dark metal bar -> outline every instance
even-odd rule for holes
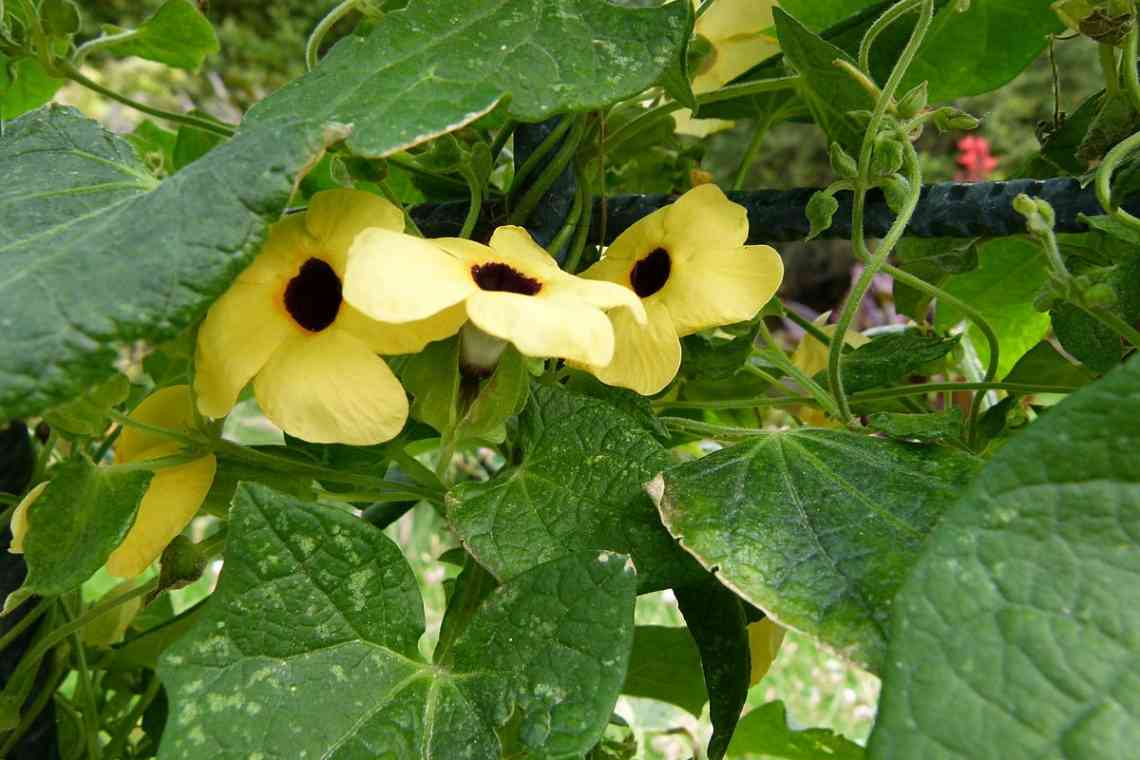
[[[907,235],[923,238],[956,237],[999,237],[1025,233],[1025,220],[1011,208],[1014,197],[1022,193],[1046,199],[1056,210],[1058,232],[1087,232],[1079,216],[1104,214],[1091,186],[1083,188],[1075,178],[981,183],[941,183],[925,187],[917,210],[908,227]],[[815,188],[784,190],[764,190],[729,193],[729,197],[748,209],[751,243],[786,242],[805,239],[810,229],[805,208]],[[626,195],[607,198],[606,241],[591,240],[608,244],[635,221],[677,198],[669,195]],[[465,202],[421,205],[412,210],[412,216],[428,236],[448,236],[458,234],[466,209]],[[865,219],[868,237],[883,237],[895,218],[880,192],[870,193]],[[849,240],[851,233],[852,194],[839,193],[840,208],[831,229],[822,237]],[[485,208],[483,222],[492,225],[502,222],[502,210],[490,204]],[[1123,207],[1140,216],[1140,196],[1129,198]],[[601,202],[599,198],[594,207],[596,235]]]

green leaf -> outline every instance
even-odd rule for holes
[[[958,343],[958,337],[944,337],[934,334],[925,334],[915,328],[880,336],[852,351],[843,354],[842,363],[844,388],[850,393],[891,385],[917,372],[926,366],[942,359],[952,351]],[[822,371],[816,375],[816,379],[826,384],[827,372]]]
[[[722,760],[733,735],[742,710],[747,699],[752,668],[747,614],[739,597],[709,575],[702,583],[674,589],[681,611],[700,652],[702,669],[710,703],[710,720],[713,730],[707,749],[708,760]]]
[[[807,240],[812,240],[827,231],[832,225],[834,217],[839,209],[839,202],[833,195],[825,191],[816,191],[810,198],[806,208],[806,214],[810,224],[810,230]]]
[[[658,700],[678,706],[699,719],[704,703],[708,700],[701,663],[701,656],[692,635],[686,627],[657,626],[637,626],[634,632],[632,653],[622,694]]]
[[[1037,58],[1048,42],[1048,35],[1062,31],[1064,27],[1050,7],[1054,0],[971,0],[969,11],[957,12],[957,2],[949,2],[938,12],[913,64],[905,77],[900,91],[904,92],[924,81],[929,81],[930,102],[942,102],[965,96],[978,95],[994,90],[1009,82]]]
[[[189,126],[181,126],[179,130],[171,154],[174,171],[181,170],[224,142],[223,138],[219,135]],[[199,111],[194,111],[190,114],[201,118],[210,119],[209,115]]]
[[[1022,383],[1052,385],[1078,388],[1095,380],[1095,375],[1086,368],[1072,362],[1055,349],[1048,341],[1042,341],[1019,360],[1005,379],[1008,383]]]
[[[315,69],[253,107],[246,119],[257,130],[279,120],[295,122],[300,113],[310,123],[332,121],[355,125],[346,145],[357,155],[382,157],[470,123],[509,97],[509,114],[520,121],[540,121],[558,113],[601,108],[638,93],[655,83],[678,56],[688,32],[688,9],[681,3],[646,9],[621,8],[604,0],[470,0],[459,11],[452,0],[421,0],[401,12],[387,14],[368,37],[350,36],[339,42]]]
[[[536,385],[519,420],[519,432],[515,442],[522,452],[521,463],[503,471],[490,481],[461,483],[447,497],[447,512],[454,531],[477,560],[501,580],[507,580],[541,563],[577,550],[603,549],[630,554],[637,566],[640,593],[681,585],[704,575],[667,534],[642,486],[671,463],[667,450],[635,421],[609,404],[555,387]]]
[[[1052,309],[1049,315],[1052,327],[1057,338],[1063,348],[1089,368],[1099,373],[1108,372],[1120,363],[1122,349],[1119,335],[1106,325],[1069,303],[1060,303]]]
[[[951,275],[963,274],[977,269],[979,262],[976,240],[937,238],[933,239],[903,238],[896,249],[899,268],[936,286],[942,286]],[[896,281],[894,285],[894,296],[898,311],[920,322],[925,322],[933,296]]]
[[[163,656],[158,669],[172,703],[159,757],[186,760],[246,757],[336,757],[344,760],[499,757],[502,749],[496,732],[507,724],[521,746],[540,757],[584,754],[599,741],[618,696],[632,640],[635,577],[625,557],[595,552],[572,554],[527,572],[489,595],[456,642],[449,667],[424,663],[416,645],[424,631],[423,607],[415,578],[397,546],[380,531],[339,509],[291,500],[260,486],[242,485],[235,500],[223,575],[202,619]],[[250,731],[251,720],[267,729]]]
[[[816,122],[827,134],[831,141],[837,142],[849,152],[857,152],[863,136],[862,132],[847,113],[851,111],[868,108],[871,104],[870,96],[851,77],[834,63],[839,59],[854,65],[854,61],[846,52],[821,38],[777,7],[774,12],[778,36],[787,61],[792,64],[802,77],[796,88],[808,105]]]
[[[1034,298],[1047,281],[1047,266],[1043,254],[1038,246],[1026,240],[1015,238],[1003,238],[980,245],[979,266],[975,271],[952,277],[943,287],[948,292],[977,309],[996,333],[1000,350],[998,378],[1004,378],[1020,358],[1045,337],[1049,329],[1049,317],[1034,308]],[[966,316],[947,304],[939,304],[935,319],[935,329],[946,331]],[[979,329],[971,324],[968,333],[983,365],[989,360],[988,344]]]
[[[39,107],[48,102],[67,80],[53,78],[35,57],[24,57],[13,60],[0,52],[0,119],[8,120]],[[5,125],[6,132],[10,125]]]
[[[218,52],[220,48],[213,27],[192,0],[167,0],[136,29],[125,35],[123,40],[109,45],[104,48],[120,56],[135,56],[183,69],[197,69],[209,54]],[[109,34],[119,34],[127,30],[111,27],[106,30]]]
[[[882,665],[891,601],[935,522],[973,474],[978,462],[972,457],[949,449],[908,444],[842,431],[804,429],[758,435],[756,440],[743,443],[668,470],[649,487],[669,531],[708,569],[716,569],[719,580],[781,624],[819,637],[839,653],[874,670]]]
[[[864,749],[841,735],[826,729],[816,728],[792,731],[788,725],[784,703],[779,701],[773,701],[756,708],[743,717],[739,723],[728,753],[728,758],[739,758],[756,755],[783,760],[861,760],[864,756]]]
[[[793,16],[806,27],[816,32],[828,28],[870,6],[881,4],[881,0],[780,0],[780,7]]]
[[[125,375],[117,374],[103,384],[90,389],[78,398],[46,413],[43,418],[51,426],[72,434],[87,436],[100,436],[107,430],[109,413],[112,408],[126,400],[130,391],[130,382]]]
[[[163,128],[148,119],[143,119],[132,132],[123,136],[134,148],[150,172],[160,176],[171,175],[175,171],[173,154],[178,138],[178,133]]]
[[[28,527],[24,542],[25,557],[28,567],[28,576],[21,589],[11,596],[5,606],[9,607],[15,599],[33,595],[55,596],[77,588],[101,567],[126,536],[133,524],[137,510],[153,474],[146,471],[125,471],[112,467],[98,467],[85,458],[75,458],[59,466],[48,485],[27,510]]]
[[[73,0],[43,0],[39,10],[40,21],[45,33],[54,37],[69,37],[80,30],[81,22],[79,11]]]
[[[0,324],[10,325],[0,340],[0,418],[28,416],[75,397],[114,374],[119,349],[141,339],[156,342],[174,337],[202,316],[209,304],[249,262],[288,200],[296,175],[322,151],[327,137],[320,128],[309,132],[264,130],[243,134],[159,185],[127,143],[71,108],[50,106],[7,123],[0,147],[0,175],[6,180],[0,191],[0,249],[6,274],[0,284]]]
[[[682,366],[686,376],[710,380],[725,379],[737,373],[748,360],[754,350],[754,341],[759,329],[759,323],[748,326],[744,334],[733,337],[723,337],[724,330],[711,335],[699,333],[682,338]]]
[[[505,422],[525,407],[530,378],[525,359],[513,346],[508,346],[501,357],[491,377],[475,386],[477,394],[460,417],[454,436],[455,441],[481,439],[501,443],[506,437]]]
[[[694,112],[698,110],[699,105],[693,92],[689,73],[690,40],[692,35],[694,21],[693,6],[689,4],[683,4],[689,14],[685,25],[686,31],[679,52],[662,74],[659,83],[669,96]]]
[[[1068,398],[1004,446],[932,534],[926,551],[897,598],[880,711],[869,747],[870,758],[989,759],[1131,757],[1140,738],[1140,667],[1135,646],[1140,634],[1140,461],[1134,454],[1140,447],[1140,358]],[[953,705],[954,721],[946,721],[946,706]]]
[[[914,414],[879,412],[870,415],[869,420],[871,427],[893,438],[923,442],[933,442],[953,440],[961,436],[963,413],[955,407],[947,411],[924,414]]]
[[[667,444],[671,439],[670,432],[653,411],[652,403],[648,398],[627,389],[607,385],[596,379],[593,375],[579,371],[573,371],[565,387],[578,394],[598,399],[616,408],[637,423],[659,441]]]

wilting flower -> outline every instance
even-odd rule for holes
[[[829,346],[822,343],[810,333],[806,332],[791,357],[792,364],[811,378],[828,367],[829,355]],[[831,420],[821,410],[808,406],[799,408],[797,414],[806,425],[817,427],[836,427],[837,423]],[[870,339],[858,332],[849,330],[845,337],[845,344],[853,348],[857,348],[868,343]],[[836,325],[826,325],[829,314],[825,313],[816,319],[814,323],[819,326],[821,331],[829,337],[834,335]]]
[[[606,384],[626,387],[648,396],[666,387],[677,373],[681,360],[680,337],[713,327],[751,320],[775,294],[783,277],[783,264],[776,250],[766,245],[746,245],[748,223],[745,208],[728,200],[719,187],[709,184],[695,187],[672,204],[650,214],[630,227],[608,248],[603,259],[582,274],[586,278],[609,281],[630,289],[640,298],[649,319],[647,328],[634,323],[625,309],[610,313],[616,340],[615,356],[608,364],[585,362],[586,368]]]
[[[158,469],[151,480],[139,506],[135,520],[124,540],[108,559],[107,568],[112,575],[130,578],[142,573],[160,556],[167,545],[178,536],[198,511],[211,487],[216,470],[216,458],[207,454],[186,463]],[[148,426],[179,430],[187,429],[193,421],[192,404],[188,385],[178,385],[159,390],[147,397],[130,415],[131,419]],[[115,464],[130,464],[176,455],[181,447],[180,443],[129,425],[124,428],[115,445]],[[13,538],[10,551],[22,554],[24,538],[28,528],[27,511],[50,483],[44,482],[30,491],[14,512],[11,521]]]
[[[698,95],[719,89],[767,58],[780,52],[779,42],[771,31],[774,24],[773,9],[778,3],[774,0],[713,0],[712,6],[696,20],[694,33],[705,39],[711,48],[710,52],[702,59],[692,83],[693,92]],[[678,133],[700,137],[731,127],[734,122],[717,119],[693,119],[688,109],[674,113]]]
[[[508,226],[497,228],[488,246],[458,238],[425,240],[380,229],[370,229],[358,236],[350,251],[344,298],[363,313],[387,323],[428,323],[449,317],[456,309],[464,310],[471,323],[489,335],[512,343],[524,355],[535,357],[559,357],[587,363],[608,363],[614,354],[614,333],[605,311],[613,309],[630,322],[644,324],[646,315],[638,299],[624,287],[578,278],[561,270],[553,258],[520,227]]]
[[[222,417],[232,409],[243,387],[253,379],[255,396],[265,416],[288,433],[311,442],[368,445],[391,439],[401,431],[409,412],[406,394],[380,354],[416,353],[430,342],[455,334],[465,318],[460,308],[424,322],[388,326],[369,319],[341,298],[347,253],[356,235],[367,228],[380,227],[398,236],[404,228],[404,214],[392,204],[365,191],[335,190],[315,194],[306,213],[290,216],[273,226],[263,250],[210,310],[199,331],[195,376],[199,410],[208,417]]]

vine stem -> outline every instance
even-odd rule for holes
[[[771,349],[767,354],[785,374],[792,378],[803,388],[809,392],[817,404],[831,415],[836,415],[837,411],[834,402],[825,389],[800,369],[794,365],[777,343],[761,318],[758,324],[760,334]]]
[[[160,679],[156,677],[151,677],[144,692],[130,712],[121,722],[107,747],[108,757],[114,758],[121,757],[132,730],[158,695],[161,685]]]
[[[475,171],[469,166],[465,166],[461,172],[468,186],[470,200],[468,209],[459,237],[470,239],[481,213],[483,196],[481,183]]]
[[[907,0],[893,6],[875,20],[865,34],[860,45],[858,60],[860,69],[865,72],[871,72],[870,55],[872,47],[875,41],[882,32],[901,17],[917,9],[923,0]]]
[[[55,67],[63,76],[93,91],[141,112],[164,120],[189,126],[227,138],[232,137],[235,129],[219,123],[185,114],[180,114],[153,107],[130,98],[107,88],[82,74],[74,65],[66,61],[59,61]]]
[[[1140,73],[1137,66],[1137,60],[1140,53],[1140,30],[1134,22],[1127,38],[1123,67],[1124,67],[1124,79],[1126,91],[1134,110],[1140,115]]]
[[[316,26],[306,42],[305,55],[306,70],[312,70],[317,65],[320,46],[327,34],[336,23],[354,10],[359,0],[345,0],[332,9]]]
[[[1112,45],[1105,43],[1098,44],[1099,58],[1103,76],[1105,81],[1107,97],[1111,99],[1118,95],[1120,89],[1118,68],[1115,49]]]
[[[684,418],[663,416],[658,418],[669,430],[682,433],[690,433],[720,440],[740,440],[767,435],[771,435],[771,431],[766,431],[762,429],[724,426],[701,422]]]
[[[839,418],[848,425],[854,421],[842,380],[841,355],[845,336],[875,276],[886,262],[888,256],[902,236],[919,202],[921,191],[921,169],[913,146],[909,141],[905,142],[911,192],[904,207],[873,256],[869,255],[864,234],[864,219],[867,191],[871,188],[870,171],[874,142],[887,111],[932,22],[935,0],[922,0],[918,21],[876,104],[862,143],[854,200],[852,232],[856,255],[865,262],[863,273],[845,304],[837,324],[835,334],[842,337],[830,343],[828,361],[828,376],[832,394],[835,400]],[[909,4],[912,0],[902,0],[895,7]]]
[[[577,151],[587,124],[583,118],[574,118],[568,135],[548,164],[523,194],[511,212],[509,224],[523,225],[542,199],[550,187],[567,167]]]
[[[1121,208],[1117,207],[1113,200],[1111,185],[1112,177],[1118,165],[1132,153],[1140,147],[1140,132],[1137,132],[1112,148],[1106,156],[1097,171],[1095,179],[1095,188],[1098,201],[1104,210],[1122,222],[1136,229],[1140,229],[1140,219]]]
[[[737,169],[732,185],[734,191],[742,190],[749,171],[756,159],[764,139],[772,125],[772,120],[770,116],[757,125],[755,132]]]

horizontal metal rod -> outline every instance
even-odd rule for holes
[[[1012,201],[1021,193],[1047,200],[1056,212],[1058,232],[1081,233],[1088,230],[1079,217],[1104,214],[1092,187],[1083,188],[1074,177],[1043,180],[1014,180],[1005,182],[943,183],[925,186],[917,209],[906,231],[909,236],[924,238],[1001,237],[1025,233],[1025,220],[1012,208]],[[749,243],[786,242],[806,239],[810,228],[806,215],[806,206],[816,188],[730,192],[728,197],[747,208],[750,225]],[[668,194],[611,196],[605,200],[605,240],[600,239],[602,227],[602,200],[595,201],[591,242],[608,244],[636,221],[677,198]],[[455,236],[461,228],[468,204],[462,201],[417,205],[410,213],[425,235],[434,237]],[[895,216],[878,190],[867,195],[866,232],[871,238],[885,235]],[[821,237],[836,239],[850,239],[853,196],[849,191],[837,194],[840,206],[832,227]],[[486,204],[475,236],[487,238],[494,227],[505,222],[504,209],[496,203]],[[1140,196],[1129,198],[1124,208],[1140,216]]]

